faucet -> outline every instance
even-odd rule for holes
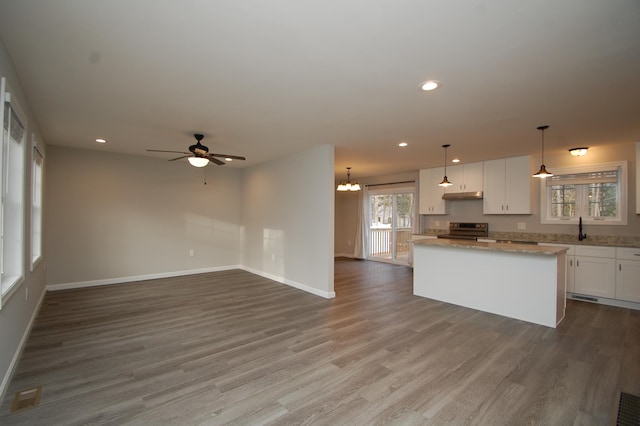
[[[587,235],[582,233],[582,218],[580,215],[579,220],[579,231],[578,240],[581,241],[585,239],[586,239]]]

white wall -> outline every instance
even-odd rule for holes
[[[207,167],[207,185],[204,185],[204,170],[192,167],[186,162],[169,162],[165,160],[87,150],[50,146],[47,159],[46,221],[48,230],[46,246],[48,255],[47,268],[47,285],[83,283],[122,278],[142,277],[158,274],[238,266],[240,262],[241,240],[240,208],[242,199],[239,169],[211,165]]]
[[[243,265],[253,271],[325,297],[334,297],[333,281],[334,219],[334,146],[326,145],[246,169],[243,178],[243,215],[244,234]]]
[[[3,305],[0,311],[0,398],[4,393],[13,367],[17,361],[22,343],[26,340],[27,334],[30,328],[30,323],[33,319],[45,290],[44,262],[40,262],[34,271],[30,271],[30,219],[31,197],[27,195],[25,199],[25,240],[26,244],[24,257],[25,261],[25,280],[11,297],[3,301]],[[27,115],[29,120],[27,131],[30,144],[32,133],[39,134],[35,120],[30,112],[28,101],[23,92],[13,65],[3,45],[0,42],[0,77],[5,77],[7,82],[11,87],[20,105]],[[30,192],[31,184],[31,172],[32,150],[27,148],[26,152],[25,189]],[[46,250],[43,257],[46,259]],[[45,170],[47,166],[45,162]]]

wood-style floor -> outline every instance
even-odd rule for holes
[[[335,267],[336,300],[327,300],[239,270],[127,284],[53,292],[47,294],[0,410],[0,425],[91,425],[328,424],[421,424],[538,425],[609,424],[617,389],[640,395],[640,312],[576,301],[569,305],[566,318],[557,330],[413,296],[411,268],[383,263],[337,259]],[[14,392],[42,384],[41,404],[36,408],[10,415]]]

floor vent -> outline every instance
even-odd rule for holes
[[[37,386],[37,387],[16,392],[11,409],[11,413],[19,412],[25,410],[37,407],[40,401],[41,390],[41,386]]]
[[[615,426],[635,426],[640,425],[640,397],[638,396],[622,392],[619,392],[619,397],[617,401],[617,405],[615,415],[616,421]]]

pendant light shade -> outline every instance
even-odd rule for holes
[[[540,178],[545,178],[553,176],[553,174],[547,171],[545,166],[544,163],[544,131],[550,126],[546,125],[543,125],[536,128],[541,131],[542,137],[542,152],[541,161],[542,163],[539,171],[533,175],[533,177]]]
[[[452,184],[448,179],[446,174],[447,158],[447,148],[450,147],[450,144],[445,144],[441,146],[445,149],[444,175],[444,176],[443,180],[438,184],[438,186],[445,187],[451,186]]]
[[[350,171],[351,167],[347,167],[347,180],[345,180],[341,181],[339,185],[337,187],[337,191],[359,191],[362,189],[361,188],[360,184],[356,181],[351,181],[350,178]]]

